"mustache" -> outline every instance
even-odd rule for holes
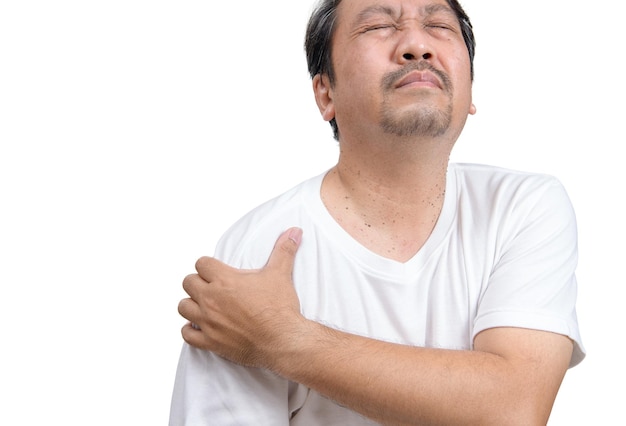
[[[401,79],[408,74],[414,71],[422,71],[427,70],[433,73],[439,79],[442,84],[444,91],[450,92],[453,84],[447,74],[435,67],[425,60],[421,60],[417,62],[410,62],[402,68],[391,72],[385,75],[382,80],[382,87],[386,90],[391,90],[397,81]]]

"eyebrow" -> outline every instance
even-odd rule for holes
[[[355,18],[353,22],[353,26],[357,26],[373,16],[382,15],[386,15],[390,17],[394,17],[394,11],[391,7],[382,5],[374,5],[366,8],[359,12]]]
[[[457,18],[457,16],[455,12],[446,4],[430,4],[424,8],[425,15],[428,16],[434,15],[434,14],[442,12],[450,15],[455,18]]]
[[[379,15],[384,15],[395,18],[396,13],[390,6],[380,5],[373,5],[364,9],[358,13],[353,22],[354,26],[357,26],[371,17]],[[423,14],[428,17],[438,13],[445,13],[457,19],[456,13],[446,4],[436,3],[438,4],[429,4],[423,8]]]

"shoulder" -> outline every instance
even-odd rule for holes
[[[319,188],[325,173],[302,182],[280,195],[261,204],[237,220],[223,235],[217,245],[215,256],[221,260],[234,266],[246,268],[262,267],[262,263],[257,265],[258,262],[267,260],[267,256],[271,250],[277,237],[286,229],[293,226],[303,226],[307,216],[307,205],[311,203],[319,193]]]
[[[530,207],[538,203],[559,204],[570,205],[566,190],[558,179],[552,175],[515,170],[481,164],[451,163],[449,169],[449,177],[455,180],[459,202],[478,203],[492,207],[518,207],[522,205]]]
[[[465,163],[451,163],[449,167],[449,172],[456,178],[457,182],[461,184],[461,188],[468,188],[481,187],[487,189],[517,189],[536,190],[542,187],[557,186],[561,185],[557,178],[548,174],[530,172],[510,169],[489,165]]]
[[[558,179],[551,175],[519,171],[484,165],[470,164],[452,164],[449,169],[449,179],[454,179],[456,190],[456,208],[459,219],[471,225],[474,231],[483,232],[487,229],[496,230],[501,242],[503,234],[514,238],[522,229],[537,229],[538,234],[560,230],[573,238],[576,233],[576,218],[570,199],[564,187]]]

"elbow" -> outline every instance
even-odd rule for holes
[[[483,419],[477,423],[482,425],[505,426],[546,426],[552,409],[554,398],[547,397],[540,398],[535,395],[528,395],[528,391],[525,392],[509,392],[498,401],[494,401],[489,408],[483,411]]]

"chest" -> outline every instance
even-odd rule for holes
[[[476,314],[482,279],[467,269],[465,256],[457,250],[442,250],[418,265],[389,262],[389,268],[381,268],[379,264],[368,263],[366,259],[361,259],[331,249],[323,250],[318,249],[315,254],[309,253],[316,260],[296,265],[294,272],[294,281],[300,300],[303,314],[307,317],[337,329],[382,340],[414,345],[455,349],[469,349],[471,345],[472,322]]]

